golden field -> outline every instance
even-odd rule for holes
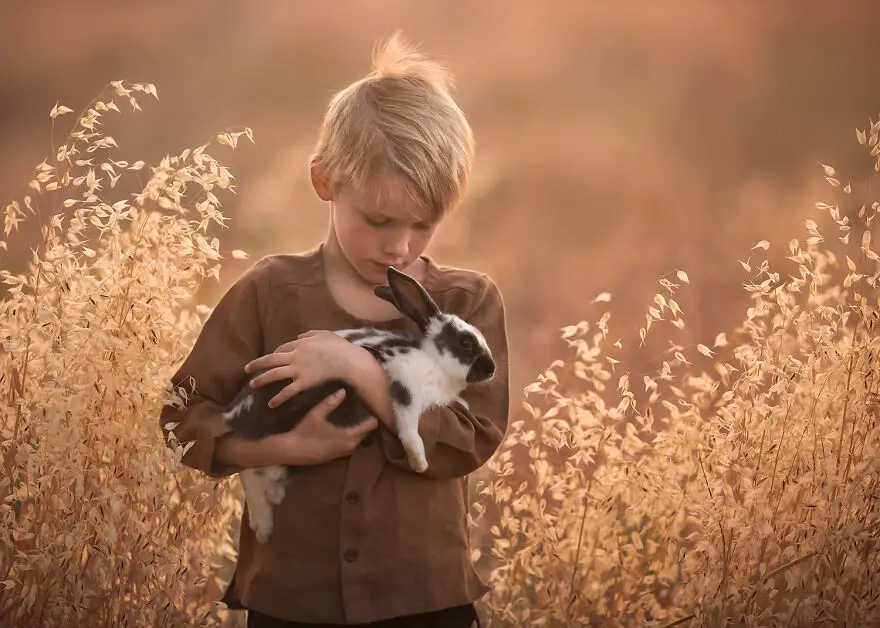
[[[877,619],[875,487],[877,480],[876,258],[873,228],[879,86],[871,82],[871,63],[879,51],[871,5],[802,5],[799,11],[753,4],[583,5],[351,3],[324,10],[265,3],[188,5],[11,7],[1,40],[5,103],[0,191],[18,203],[0,260],[10,274],[0,315],[0,394],[10,402],[0,410],[0,456],[3,460],[0,625],[186,625],[233,620],[209,605],[229,566],[239,506],[234,482],[218,485],[176,468],[176,453],[163,449],[155,420],[166,380],[205,313],[229,282],[261,255],[310,247],[324,235],[324,210],[305,179],[305,165],[328,95],[367,71],[372,42],[398,29],[451,66],[479,143],[472,190],[440,232],[428,253],[444,263],[480,268],[496,279],[506,299],[511,346],[512,426],[504,449],[472,482],[475,545],[480,567],[495,588],[481,609],[493,625],[842,625],[872,625]],[[79,130],[101,119],[118,148],[93,135],[79,140],[117,163],[94,175],[57,154],[82,107],[117,77],[131,94],[108,90],[124,113],[96,109]],[[178,156],[230,127],[254,129],[255,145],[241,135],[235,152],[216,145],[151,172],[165,155]],[[45,116],[59,100],[74,110],[51,121]],[[40,160],[40,195],[27,186]],[[225,193],[227,166],[235,177],[236,194]],[[144,111],[131,112],[127,96],[134,95]],[[217,187],[219,207],[201,186]],[[184,191],[172,182],[186,169]],[[21,199],[38,198],[31,213]]]

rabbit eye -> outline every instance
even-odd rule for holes
[[[471,350],[473,347],[473,339],[468,336],[464,336],[460,338],[460,344],[464,349]]]

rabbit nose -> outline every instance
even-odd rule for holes
[[[494,361],[490,358],[484,355],[482,355],[475,360],[470,369],[467,376],[467,382],[472,383],[482,382],[489,379],[494,375],[495,369]]]

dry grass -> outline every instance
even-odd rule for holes
[[[480,559],[495,587],[482,606],[494,626],[653,625],[873,625],[879,622],[875,493],[880,475],[879,376],[875,366],[878,268],[870,234],[878,203],[853,212],[847,204],[824,205],[841,235],[828,243],[810,221],[807,240],[789,242],[791,274],[775,273],[767,261],[745,264],[752,303],[740,328],[717,335],[712,347],[671,345],[654,372],[642,373],[614,359],[624,348],[610,331],[608,314],[563,330],[570,351],[527,388],[528,419],[513,422],[507,443],[487,467],[475,507],[475,522],[488,547]],[[213,230],[226,222],[213,190],[233,188],[230,173],[201,147],[164,160],[156,168],[110,158],[115,142],[101,130],[103,118],[130,98],[153,93],[152,86],[115,83],[82,112],[69,136],[35,172],[32,195],[5,208],[9,248],[26,247],[17,224],[30,219],[43,225],[28,268],[21,273],[1,272],[7,288],[0,309],[0,435],[0,626],[216,625],[228,619],[213,605],[235,549],[232,538],[240,508],[232,483],[207,479],[180,465],[181,447],[165,447],[157,430],[160,405],[186,393],[167,390],[165,382],[190,348],[207,310],[190,310],[191,298],[206,277],[217,277],[221,255]],[[680,271],[663,278],[646,316],[645,337],[657,335],[660,325],[685,326],[678,299],[688,276]],[[860,139],[877,159],[880,124],[874,122]],[[246,130],[217,137],[233,147]],[[828,169],[828,180],[849,193]]]
[[[487,565],[494,590],[485,603],[493,626],[853,625],[880,625],[880,576],[877,569],[880,511],[876,497],[880,480],[880,370],[877,366],[878,256],[871,248],[872,222],[880,211],[879,203],[850,212],[851,200],[840,205],[816,204],[829,213],[839,236],[827,242],[814,221],[807,221],[807,239],[789,242],[789,268],[780,274],[766,262],[743,262],[752,303],[740,328],[717,336],[713,347],[671,345],[657,371],[635,375],[613,360],[621,344],[612,344],[607,315],[563,330],[571,352],[526,389],[530,420],[514,422],[504,447],[489,465],[497,475],[483,483],[476,508],[476,525],[489,528]],[[662,287],[648,311],[645,332],[667,320],[680,328],[685,324],[674,300],[688,278],[680,272],[659,281]],[[870,149],[875,171],[880,172],[879,122],[857,136]],[[851,185],[842,186],[833,168],[825,167],[826,179],[850,200]],[[755,248],[760,253],[770,246],[762,241]]]
[[[30,184],[33,194],[6,207],[5,230],[9,248],[24,245],[18,223],[35,217],[43,227],[28,269],[18,275],[3,269],[2,280],[9,287],[0,306],[0,456],[0,626],[168,626],[218,622],[211,602],[218,592],[211,561],[230,545],[225,531],[236,506],[228,484],[217,484],[179,465],[184,448],[164,446],[158,428],[158,413],[171,392],[165,388],[176,364],[184,358],[203,320],[184,306],[206,276],[218,276],[219,242],[208,234],[224,221],[214,191],[231,188],[232,177],[204,146],[164,160],[155,168],[111,158],[117,142],[103,132],[103,122],[121,106],[140,109],[136,98],[156,94],[152,85],[113,83],[78,116],[66,141],[38,166]],[[69,109],[55,106],[51,114],[54,126]],[[233,143],[244,132],[217,136],[221,143]],[[131,179],[139,191],[125,196],[120,192]]]

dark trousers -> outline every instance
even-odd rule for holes
[[[367,624],[356,624],[355,626],[374,628],[470,628],[474,625],[480,628],[480,622],[473,604],[461,606],[428,613],[399,617]],[[310,624],[287,621],[268,616],[257,611],[249,610],[247,620],[247,628],[343,628],[342,624]]]

